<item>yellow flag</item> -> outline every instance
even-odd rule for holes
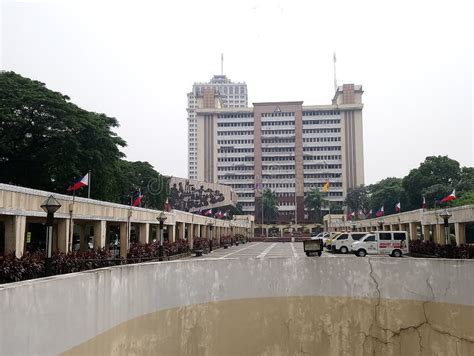
[[[330,185],[329,181],[325,183],[322,189],[323,192],[327,192],[329,191],[329,187]]]

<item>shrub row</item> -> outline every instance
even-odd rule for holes
[[[474,258],[474,246],[464,244],[459,246],[451,245],[443,245],[437,244],[432,241],[428,240],[415,240],[410,242],[409,248],[412,255],[419,255],[436,257],[443,258],[451,258],[470,259]]]
[[[132,244],[126,259],[113,257],[110,251],[106,249],[89,250],[82,252],[69,252],[71,253],[55,252],[52,255],[52,269],[53,275],[63,274],[77,272],[121,264],[144,262],[160,258],[159,242],[152,242],[147,244],[142,244],[136,243]],[[26,252],[21,258],[17,258],[14,252],[10,253],[5,256],[0,256],[0,283],[7,283],[37,278],[44,277],[45,273],[45,251],[37,251],[33,253]],[[171,256],[189,252],[188,242],[185,240],[178,240],[174,242],[165,242],[163,245],[163,251],[166,256]]]

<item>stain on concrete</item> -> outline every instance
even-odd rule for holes
[[[343,297],[289,297],[285,298],[263,298],[226,301],[195,305],[161,311],[142,316],[121,324],[63,353],[63,355],[195,355],[199,356],[226,355],[259,355],[263,356],[306,355],[474,355],[474,306],[468,306],[416,301],[380,299],[358,299]]]

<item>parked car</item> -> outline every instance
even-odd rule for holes
[[[377,231],[367,235],[360,240],[353,243],[351,247],[353,252],[359,257],[363,257],[369,254],[383,254],[395,257],[400,257],[404,254],[407,254],[409,250],[408,241],[408,232],[404,231]]]
[[[331,252],[338,252],[346,254],[351,251],[351,246],[354,242],[359,240],[368,234],[366,232],[345,232],[347,233],[342,233],[332,240],[331,245]]]

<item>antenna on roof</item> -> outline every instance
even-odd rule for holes
[[[224,57],[223,53],[221,53],[221,75],[223,75],[223,67]]]
[[[337,87],[336,70],[336,54],[337,53],[333,52],[333,56],[334,72],[334,86],[335,92],[337,91]]]

